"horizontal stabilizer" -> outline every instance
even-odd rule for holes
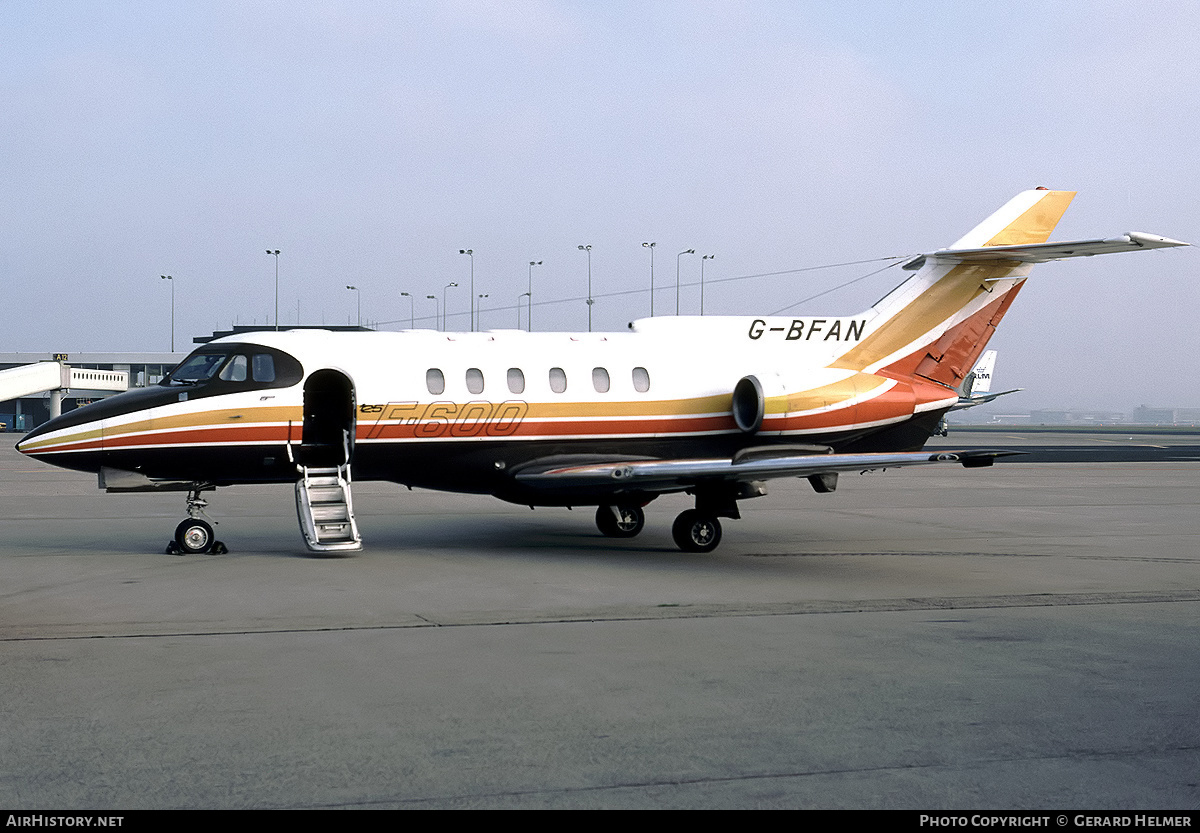
[[[1013,389],[1007,391],[983,394],[974,394],[969,397],[960,397],[959,401],[950,408],[951,411],[964,409],[991,402],[1002,396],[1022,391],[1024,389]]]
[[[946,249],[926,254],[921,257],[971,262],[990,261],[1014,261],[1030,263],[1038,263],[1073,257],[1085,257],[1103,254],[1183,246],[1191,244],[1156,235],[1139,232],[1130,232],[1116,238],[1015,245],[1005,245],[976,248]]]

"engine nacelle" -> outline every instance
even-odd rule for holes
[[[739,380],[734,389],[732,400],[732,413],[736,426],[745,433],[754,434],[760,430],[765,414],[765,398],[763,388],[756,376],[748,375]]]

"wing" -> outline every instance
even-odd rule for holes
[[[976,450],[843,454],[832,453],[770,454],[764,450],[750,449],[730,459],[624,460],[573,463],[563,460],[534,461],[513,474],[520,483],[534,488],[599,490],[607,486],[615,492],[678,492],[703,484],[748,482],[787,477],[807,477],[819,491],[822,476],[939,463],[958,463],[969,468],[991,466],[996,458],[1022,453],[1002,450]],[[832,477],[826,483],[832,487]]]

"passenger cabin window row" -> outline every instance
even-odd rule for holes
[[[429,394],[439,396],[445,393],[446,387],[445,377],[442,370],[437,368],[429,368],[426,373],[426,384]],[[471,367],[465,371],[465,382],[468,392],[474,395],[482,394],[485,387],[484,373],[478,368]],[[525,375],[521,368],[508,368],[506,375],[507,386],[509,393],[517,395],[524,393],[526,384]],[[550,389],[555,393],[566,393],[568,386],[567,373],[560,367],[550,367],[547,378]],[[612,387],[609,372],[605,367],[595,367],[592,371],[592,386],[597,393],[608,393]],[[631,374],[631,378],[634,389],[641,394],[650,390],[650,379],[648,371],[643,367],[633,367]]]

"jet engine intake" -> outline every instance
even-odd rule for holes
[[[754,434],[760,430],[765,413],[765,399],[762,386],[756,376],[748,375],[739,380],[734,389],[732,400],[732,413],[737,427],[746,434]]]

